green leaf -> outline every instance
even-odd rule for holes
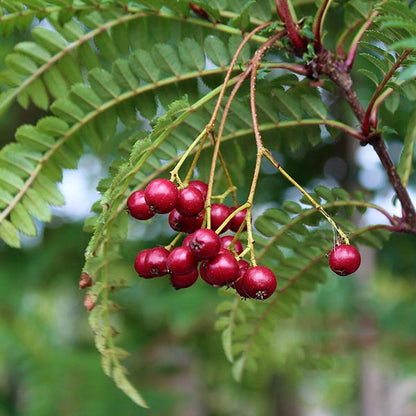
[[[148,408],[148,405],[140,394],[132,385],[128,380],[125,374],[125,370],[122,366],[118,365],[119,366],[114,367],[112,372],[112,376],[118,388],[120,388],[133,402],[142,407]]]
[[[20,74],[25,75],[30,75],[34,73],[37,69],[37,65],[33,61],[33,60],[26,56],[22,54],[15,53],[11,53],[6,57],[5,62],[7,66],[15,71]]]
[[[62,194],[55,183],[51,181],[48,177],[42,174],[39,174],[33,186],[36,192],[40,194],[45,201],[52,205],[56,206],[60,206],[65,204],[65,200]]]
[[[209,35],[205,40],[204,45],[206,53],[208,57],[215,65],[219,67],[224,68],[228,65],[230,61],[230,57],[227,49],[223,42],[219,38],[212,35]]]
[[[408,184],[410,175],[412,170],[414,149],[414,145],[416,138],[416,110],[414,110],[410,117],[407,121],[407,126],[406,133],[404,139],[404,144],[397,169],[400,177],[402,181],[405,186]]]
[[[20,242],[18,233],[16,229],[12,224],[12,223],[5,219],[3,219],[0,223],[0,238],[8,245],[12,247],[19,248],[20,248]]]
[[[168,74],[172,74],[176,76],[180,75],[182,71],[181,64],[177,52],[171,45],[167,44],[155,44],[152,49],[152,56],[154,61],[158,63],[159,67]]]
[[[232,341],[232,334],[231,327],[227,327],[222,333],[222,344],[226,357],[227,358],[229,362],[233,362]]]
[[[359,72],[361,73],[374,83],[377,87],[380,83],[378,77],[372,72],[368,70],[363,68],[359,68],[358,71]]]
[[[201,72],[205,67],[205,57],[204,52],[198,42],[191,38],[185,38],[179,45],[179,54],[180,58],[186,67],[190,69],[195,69]]]
[[[17,141],[31,148],[44,152],[51,148],[55,143],[53,138],[48,135],[37,130],[34,126],[30,125],[22,125],[16,132],[16,137]]]
[[[255,3],[256,5],[256,1],[252,0],[248,0],[244,5],[238,16],[230,20],[229,24],[234,27],[235,27],[239,28],[243,30],[246,29],[250,22],[250,9]]]
[[[84,115],[83,111],[79,107],[69,100],[65,98],[60,98],[53,103],[51,107],[52,112],[57,116],[63,119],[63,121],[72,123],[80,121],[83,119]]]
[[[25,55],[31,58],[36,62],[40,64],[44,64],[48,62],[51,58],[51,54],[45,49],[39,45],[33,42],[26,41],[20,43],[15,46],[15,51],[20,52]]]
[[[65,97],[68,92],[68,86],[65,79],[60,71],[57,66],[52,66],[43,76],[45,83],[51,95],[55,98]]]
[[[118,97],[120,94],[120,88],[116,82],[111,74],[105,70],[100,68],[95,68],[88,73],[88,80],[90,83],[92,88],[98,95],[101,99],[110,101],[111,100]]]
[[[39,26],[36,26],[32,31],[32,35],[35,40],[40,46],[45,48],[49,52],[54,54],[62,51],[67,45],[66,40],[58,33],[54,31],[49,30]]]
[[[10,217],[11,221],[16,228],[24,234],[28,236],[36,236],[37,232],[36,227],[33,221],[26,208],[20,203],[18,203],[11,212]]]
[[[142,50],[137,50],[130,56],[129,60],[130,68],[132,71],[138,78],[150,83],[153,83],[159,80],[161,75],[159,68],[154,62],[149,52]]]

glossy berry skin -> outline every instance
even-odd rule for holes
[[[152,218],[155,214],[149,207],[146,202],[144,198],[144,190],[139,190],[132,193],[127,200],[127,204],[128,210],[131,216],[137,219],[142,220],[146,220]]]
[[[185,216],[194,216],[200,213],[204,208],[205,201],[203,196],[201,192],[195,187],[189,186],[178,191],[178,198],[176,208],[178,212]]]
[[[189,240],[187,243],[190,250],[196,259],[200,260],[204,260],[214,258],[218,253],[221,247],[221,241],[219,236],[213,230],[209,229],[199,229],[190,235]]]
[[[209,260],[205,260],[200,263],[199,269],[199,273],[202,279],[203,280],[210,285],[215,287],[218,285],[216,285],[208,278],[207,271],[206,272],[209,262]]]
[[[244,209],[240,211],[230,220],[230,230],[234,232],[237,232],[242,224],[245,220],[247,213],[247,209]],[[243,231],[247,229],[247,225],[245,225],[242,230],[244,230]],[[231,209],[233,212],[237,207]]]
[[[248,268],[243,277],[242,278],[242,288],[247,297],[255,299],[262,300],[269,298],[275,291],[277,286],[277,282],[276,278],[274,274],[269,268],[262,266],[253,266],[255,267]]]
[[[162,247],[155,247],[157,248],[150,249],[146,257],[144,262],[145,266],[153,278],[154,277],[165,276],[168,272],[167,265],[167,259],[170,253],[166,248]]]
[[[150,182],[145,189],[144,196],[145,200],[151,211],[155,213],[164,214],[168,213],[174,209],[176,205],[178,197],[178,190],[175,184],[169,180],[161,178],[160,179],[156,179]]]
[[[151,274],[151,273],[147,266],[146,261],[147,256],[151,249],[144,249],[138,253],[135,259],[134,266],[135,269],[139,276],[145,278],[149,278],[156,277]]]
[[[181,246],[173,249],[170,253],[167,259],[167,266],[170,274],[187,274],[191,272],[197,268],[198,261],[192,254],[190,250],[187,247]]]
[[[359,267],[361,263],[361,257],[359,252],[354,246],[347,244],[342,244],[335,247],[331,252],[329,256],[329,265],[332,271],[341,276],[346,276],[355,272]]]
[[[204,215],[205,214],[201,213],[195,216],[189,217],[190,216],[185,216],[178,212],[177,209],[173,209],[169,215],[168,221],[170,226],[174,231],[187,233],[191,233],[195,231],[201,227],[204,219]]]
[[[192,286],[197,280],[199,275],[198,269],[195,269],[189,273],[185,274],[170,274],[170,280],[173,287],[178,290]]]
[[[237,279],[235,280],[233,285],[238,294],[242,297],[246,299],[247,295],[243,287],[243,278],[250,265],[246,260],[242,259],[238,261],[239,269],[239,275]]]
[[[205,202],[206,199],[208,190],[208,184],[202,181],[198,180],[193,180],[189,182],[188,186],[197,188],[201,193]]]
[[[239,272],[239,266],[237,261],[234,256],[230,251],[226,250],[222,250],[211,260],[207,261],[206,265],[204,266],[206,275],[207,281],[216,286],[221,286],[230,285],[238,278]]]
[[[221,248],[225,249],[229,249],[230,246],[234,239],[234,236],[229,235],[221,237]],[[243,247],[241,241],[237,239],[234,243],[233,245],[233,249],[237,254],[241,254],[243,250]]]
[[[215,203],[211,205],[211,227],[214,231],[218,229],[220,226],[230,214],[231,210],[227,205],[219,203]],[[225,232],[229,227],[229,222],[221,231],[221,233]]]

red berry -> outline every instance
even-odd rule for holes
[[[230,229],[236,233],[239,229],[242,223],[245,221],[247,213],[247,209],[244,209],[240,211],[230,220]],[[247,230],[247,225],[243,226],[243,230]],[[239,207],[240,206],[238,206],[231,209],[233,211]]]
[[[361,263],[361,257],[359,252],[354,246],[346,244],[342,244],[335,247],[331,252],[329,256],[329,265],[332,271],[341,276],[345,276],[354,273],[359,267]]]
[[[190,250],[187,247],[181,246],[173,249],[170,253],[167,259],[167,266],[170,274],[187,274],[191,272],[197,268],[197,260],[192,254]]]
[[[170,280],[173,287],[178,290],[179,289],[186,288],[191,286],[197,281],[199,274],[198,270],[197,268],[186,274],[170,274]]]
[[[157,248],[150,249],[146,257],[144,262],[146,267],[150,274],[154,277],[163,276],[168,273],[167,264],[167,258],[170,253],[166,248],[162,247],[155,247]]]
[[[182,189],[178,192],[178,200],[176,206],[177,211],[185,216],[194,216],[198,214],[203,210],[205,202],[204,198],[201,192],[195,187],[189,186]]]
[[[195,216],[189,217],[191,216],[185,216],[178,212],[177,209],[173,209],[169,215],[168,221],[171,228],[175,231],[180,232],[191,233],[200,228],[202,225],[204,219],[204,215],[205,214],[201,213]]]
[[[276,278],[274,274],[269,268],[262,266],[253,266],[255,267],[248,268],[242,278],[242,288],[247,297],[255,299],[263,300],[271,296],[274,292],[276,290],[277,284]]]
[[[199,267],[199,273],[202,279],[207,283],[213,286],[217,286],[209,279],[207,275],[207,271],[206,271],[208,266],[209,260],[202,261]]]
[[[234,240],[234,236],[229,235],[221,237],[221,248],[228,249],[230,249],[231,244]],[[237,239],[234,243],[232,247],[234,251],[238,254],[241,254],[243,251],[243,247],[241,241]]]
[[[238,294],[246,299],[247,295],[245,291],[244,292],[243,283],[243,277],[250,265],[246,260],[242,259],[238,261],[239,269],[239,274],[237,279],[235,280],[233,285]]]
[[[202,181],[198,180],[193,180],[189,182],[188,186],[191,187],[197,188],[201,193],[205,202],[206,199],[208,190],[208,184]]]
[[[139,190],[132,193],[127,200],[127,204],[128,210],[131,216],[137,219],[141,220],[145,220],[149,219],[155,215],[153,211],[151,211],[144,198],[144,190]]]
[[[199,260],[211,259],[217,255],[221,247],[221,242],[220,238],[213,230],[209,229],[199,229],[192,233],[187,243],[192,254]]]
[[[171,211],[175,208],[177,202],[178,196],[178,190],[175,184],[169,180],[161,178],[160,179],[156,179],[150,182],[147,186],[144,194],[145,200],[151,210],[155,213],[165,214]]]
[[[229,207],[227,205],[219,203],[215,203],[211,205],[211,227],[214,231],[218,229],[228,216],[230,215],[231,211]],[[229,227],[229,222],[221,231],[221,233],[225,232]]]
[[[150,272],[150,271],[147,266],[146,262],[146,258],[148,254],[150,251],[150,249],[144,249],[137,254],[136,259],[135,257],[134,267],[139,276],[143,277],[144,278],[148,278],[155,277]]]
[[[232,253],[227,250],[221,250],[214,258],[208,261],[204,266],[207,280],[209,282],[213,285],[219,286],[230,285],[238,278],[239,272],[239,266],[237,261]]]

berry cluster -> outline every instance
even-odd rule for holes
[[[189,182],[188,186],[180,189],[171,181],[166,179],[155,179],[143,190],[134,191],[127,200],[128,211],[132,217],[141,220],[147,220],[158,214],[169,214],[168,221],[171,228],[175,231],[187,234],[181,245],[170,249],[159,247],[141,250],[136,257],[134,267],[140,277],[153,278],[169,274],[172,286],[176,289],[186,288],[194,284],[199,276],[210,285],[217,287],[223,286],[232,287],[244,298],[265,299],[271,296],[276,289],[277,283],[274,273],[268,268],[250,264],[239,256],[243,251],[243,244],[233,235],[219,236],[227,230],[235,232],[244,230],[247,212],[245,209],[239,211],[225,224],[225,220],[237,209],[221,203],[212,203],[210,211],[211,228],[203,228],[205,216],[205,209],[208,186],[205,182],[196,180]]]

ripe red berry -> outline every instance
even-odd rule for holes
[[[150,249],[144,249],[138,253],[135,259],[134,266],[135,269],[139,276],[144,278],[148,278],[155,277],[150,272],[150,271],[147,266],[146,262],[146,258],[148,254],[150,251]]]
[[[199,273],[202,279],[203,280],[207,283],[213,286],[215,286],[208,278],[207,276],[206,269],[209,261],[207,260],[200,262],[199,271]]]
[[[226,236],[221,237],[221,248],[227,249],[231,248],[230,246],[232,243],[234,239],[234,236],[228,235]],[[243,251],[243,247],[241,241],[237,239],[234,243],[232,247],[234,251],[238,254],[241,254]]]
[[[218,286],[230,285],[238,278],[239,272],[239,266],[237,261],[234,256],[230,251],[226,250],[221,250],[214,258],[206,262],[204,266],[204,271],[206,274],[206,278],[209,283],[213,285]]]
[[[242,259],[238,261],[239,269],[239,274],[233,285],[238,294],[246,299],[247,295],[245,291],[244,292],[243,283],[243,277],[250,265],[246,260]]]
[[[149,272],[153,277],[163,276],[168,273],[167,264],[167,259],[170,253],[166,248],[162,247],[157,247],[149,250],[144,262],[145,266]]]
[[[175,274],[171,273],[170,276],[170,280],[173,287],[178,290],[192,286],[197,280],[199,275],[198,269],[197,268],[186,274]]]
[[[152,212],[156,213],[165,214],[171,211],[175,208],[177,202],[178,196],[178,190],[175,184],[169,180],[161,178],[152,181],[148,184],[145,190],[144,196],[145,200],[149,207]]]
[[[255,299],[263,300],[270,297],[275,291],[277,286],[276,278],[273,272],[269,268],[262,266],[253,266],[255,267],[248,268],[242,278],[242,288],[247,297]]]
[[[139,190],[132,193],[127,200],[127,204],[128,210],[131,216],[137,219],[142,220],[146,220],[152,218],[155,214],[149,207],[146,202],[144,198],[144,190]]]
[[[198,260],[211,259],[217,255],[221,247],[221,242],[220,238],[213,230],[209,229],[199,229],[190,235],[189,241],[187,241],[189,248],[192,253]]]
[[[170,274],[187,274],[191,272],[197,268],[198,261],[192,254],[190,250],[187,247],[181,246],[173,249],[170,253],[167,259],[167,266]]]
[[[204,218],[204,213],[199,213],[198,215],[190,217],[191,216],[185,216],[178,212],[177,209],[173,209],[169,215],[168,221],[171,228],[175,231],[180,232],[191,233],[200,228],[202,225]]]
[[[231,210],[227,205],[219,203],[215,203],[211,205],[211,227],[214,231],[217,230],[220,226],[230,214]],[[225,232],[229,227],[229,222],[221,231],[221,233]]]
[[[247,209],[244,209],[240,211],[230,220],[230,229],[236,233],[239,229],[242,223],[245,221],[247,213]],[[243,226],[243,230],[247,230],[247,225]],[[231,209],[233,211],[234,211],[240,206],[238,206]]]
[[[205,202],[206,199],[208,190],[208,184],[202,181],[198,180],[193,180],[189,182],[188,186],[197,188],[201,193]]]
[[[194,216],[198,214],[203,210],[205,202],[204,198],[201,192],[195,187],[189,186],[182,189],[178,192],[178,198],[176,206],[177,211],[185,216]]]
[[[341,276],[345,276],[354,273],[359,267],[361,263],[361,257],[359,252],[354,246],[347,244],[342,244],[335,247],[331,252],[329,256],[329,265],[332,271]]]

